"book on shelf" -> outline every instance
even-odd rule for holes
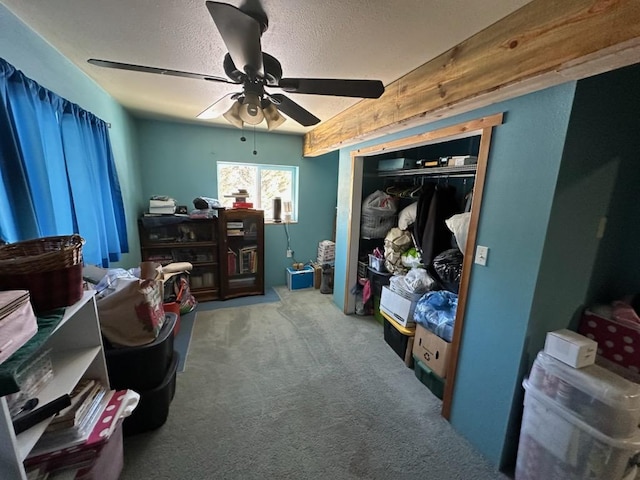
[[[32,450],[29,456],[37,456],[64,448],[71,448],[85,443],[111,399],[114,392],[109,390],[99,383],[90,392],[86,405],[76,421],[74,418],[74,424],[66,428],[55,429],[47,431],[42,435]]]
[[[154,207],[150,206],[148,212],[150,214],[174,214],[177,207],[173,206],[159,207]]]
[[[242,236],[244,235],[244,231],[240,229],[231,229],[227,230],[227,235],[230,236]]]
[[[240,267],[240,273],[257,273],[257,246],[248,246],[239,249]]]
[[[227,256],[227,270],[229,275],[235,275],[237,272],[237,258],[238,254],[234,251],[232,249],[228,249]]]
[[[90,406],[95,396],[102,387],[99,383],[92,379],[84,379],[79,382],[71,393],[71,405],[60,411],[52,420],[45,432],[50,432],[76,426],[80,423]]]

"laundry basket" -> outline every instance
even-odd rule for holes
[[[85,241],[80,235],[74,235],[44,237],[0,246],[0,290],[21,289],[29,290],[33,308],[36,313],[44,312],[57,308],[72,305],[82,297],[82,248]]]

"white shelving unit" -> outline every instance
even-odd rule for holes
[[[54,377],[48,383],[38,395],[39,404],[43,405],[60,396],[71,391],[82,377],[99,379],[105,386],[109,385],[107,369],[105,361],[96,304],[93,291],[86,291],[78,302],[66,309],[64,317],[48,338],[42,348],[51,350]],[[0,397],[0,479],[27,479],[23,464],[24,460],[45,430],[52,418],[50,418],[17,435],[14,431],[5,397]]]

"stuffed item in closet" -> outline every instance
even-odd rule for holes
[[[459,285],[462,271],[463,255],[457,248],[446,250],[435,257],[430,267],[430,272],[436,279],[444,289],[457,294],[459,289]]]
[[[453,329],[456,313],[458,301],[458,296],[454,293],[444,290],[428,292],[418,300],[414,313],[414,320],[431,332],[448,342],[452,342]]]
[[[444,222],[459,211],[455,196],[455,187],[447,185],[425,184],[418,202],[414,227],[414,236],[417,244],[416,246],[422,254],[422,258],[425,265],[429,264],[438,254],[451,247],[451,233]]]
[[[384,241],[384,250],[385,266],[388,272],[396,274],[402,274],[406,273],[408,269],[402,263],[402,257],[403,253],[413,246],[413,241],[410,232],[394,227],[389,230]]]
[[[455,238],[456,245],[460,251],[464,254],[465,250],[471,213],[467,212],[465,213],[457,214],[445,220],[445,223],[453,234]]]
[[[419,297],[431,290],[437,288],[437,283],[425,269],[421,268],[413,268],[405,275],[395,275],[390,278],[390,286],[391,290],[400,293],[405,293],[410,295],[404,295],[408,298],[415,296]]]
[[[398,216],[398,228],[404,230],[408,230],[411,225],[415,222],[417,210],[417,201],[402,209]]]
[[[362,208],[361,221],[361,236],[367,238],[383,238],[386,234],[396,223],[397,200],[389,195],[379,190],[377,190],[364,199]]]
[[[423,267],[421,255],[420,254],[415,247],[411,247],[403,253],[401,257],[401,261],[403,266],[410,269],[413,268]]]

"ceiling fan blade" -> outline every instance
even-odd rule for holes
[[[224,96],[215,102],[202,112],[196,116],[197,118],[204,119],[211,119],[219,117],[232,107],[240,93],[234,92],[235,93],[230,93]]]
[[[377,80],[325,79],[295,78],[284,78],[279,81],[278,86],[284,90],[291,93],[301,93],[323,95],[352,97],[367,98],[379,98],[384,92],[384,87],[381,81]]]
[[[88,63],[98,66],[117,69],[140,72],[157,74],[191,78],[223,83],[236,84],[238,83],[225,78],[221,77],[189,72],[145,66],[98,59],[87,59]]]
[[[278,110],[302,125],[306,127],[314,125],[320,122],[320,120],[308,111],[284,95],[280,94],[269,94],[269,97],[276,101],[274,103]]]
[[[260,77],[264,77],[261,43],[262,28],[260,22],[233,5],[217,2],[207,1],[206,5],[216,25],[232,59],[237,68],[250,75],[254,74]]]

